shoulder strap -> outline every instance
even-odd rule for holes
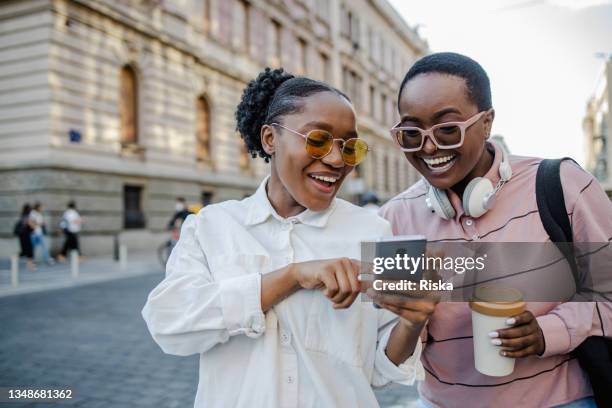
[[[560,174],[560,166],[562,161],[567,160],[573,160],[569,158],[564,158],[560,159],[545,159],[541,161],[538,168],[536,178],[536,199],[540,218],[544,227],[552,242],[554,242],[566,258],[572,271],[576,285],[577,291],[580,288],[576,262],[572,245],[573,239],[572,229],[565,203]]]

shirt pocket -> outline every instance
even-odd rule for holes
[[[350,308],[339,310],[333,309],[332,302],[319,291],[314,291],[313,296],[313,307],[311,307],[308,315],[304,345],[306,350],[324,354],[329,358],[356,367],[363,367],[364,363],[363,340],[364,334],[364,327],[363,320],[366,316],[363,309],[363,305],[358,297]]]
[[[266,255],[250,254],[227,254],[208,257],[208,264],[212,275],[215,281],[219,281],[239,276],[242,276],[253,273],[258,273],[262,274],[268,271],[270,264],[270,257]]]

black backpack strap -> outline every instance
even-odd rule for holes
[[[572,229],[565,203],[560,174],[560,166],[562,161],[567,160],[573,160],[569,158],[564,158],[560,159],[546,159],[542,160],[538,167],[536,178],[536,200],[541,221],[552,242],[554,242],[566,258],[570,266],[576,285],[576,289],[579,290],[580,284],[575,257],[572,245],[573,239]]]

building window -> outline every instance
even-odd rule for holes
[[[395,125],[399,119],[398,115],[396,115],[396,108],[394,103],[393,98],[389,98],[389,102],[388,115],[387,124],[391,125]]]
[[[380,122],[381,122],[386,124],[387,118],[387,110],[388,108],[387,95],[383,93],[381,93],[381,103],[379,117]]]
[[[373,190],[377,190],[379,185],[379,164],[378,155],[376,151],[373,151],[370,159],[372,183],[372,188]]]
[[[211,29],[211,0],[204,0],[203,9],[203,28],[205,33],[209,33]]]
[[[361,91],[362,81],[360,76],[356,72],[349,68],[345,66],[343,69],[343,89],[347,94],[352,101],[353,105],[359,110],[363,109],[362,108],[361,99]]]
[[[198,161],[210,161],[210,112],[208,103],[204,96],[200,96],[196,102],[196,157]]]
[[[319,69],[321,70],[320,77],[322,81],[329,81],[330,77],[329,70],[329,60],[326,54],[323,53],[319,53],[320,59],[320,67]]]
[[[272,47],[273,52],[272,65],[275,67],[280,67],[282,63],[282,27],[280,23],[275,20],[272,20],[272,32],[273,36]]]
[[[401,175],[401,163],[399,159],[395,161],[395,187],[396,193],[397,193],[401,192],[402,188]]]
[[[376,42],[378,45],[376,48],[376,64],[379,68],[380,67],[384,65],[384,54],[383,49],[385,45],[385,44],[382,33],[378,33],[377,37],[376,38]]]
[[[355,72],[351,70],[350,73],[350,77],[351,89],[350,91],[353,102],[357,108],[359,110],[361,106],[360,95],[361,81],[359,77]]]
[[[233,13],[234,15],[234,5],[232,1],[225,0],[215,3],[217,4],[218,36],[221,43],[227,46],[232,46],[233,41],[234,18]]]
[[[306,75],[306,71],[308,66],[307,62],[307,45],[306,41],[302,38],[298,38],[298,57],[299,65],[298,74],[302,75]]]
[[[120,78],[120,140],[122,145],[129,145],[138,144],[138,92],[137,79],[135,71],[130,65],[126,65],[121,69]]]
[[[389,161],[388,156],[386,153],[383,158],[383,173],[384,181],[383,179],[384,187],[384,191],[389,193],[390,189],[390,180]]]
[[[369,113],[372,118],[375,116],[376,94],[374,85],[370,85],[369,90]]]
[[[367,26],[367,35],[366,42],[368,50],[368,56],[372,61],[374,58],[374,34],[373,30],[371,26]]]
[[[247,171],[250,169],[251,161],[251,155],[248,150],[245,144],[241,142],[240,149],[240,158],[239,162],[240,168],[243,171]]]
[[[329,17],[329,6],[330,4],[328,0],[316,0],[316,15],[320,18],[325,21],[328,21]]]
[[[235,42],[234,47],[248,54],[250,46],[249,42],[250,36],[250,4],[245,0],[238,0],[236,6],[236,15],[234,19]]]
[[[350,37],[354,49],[357,50],[359,49],[361,41],[360,36],[360,22],[358,18],[358,17],[353,15],[350,24],[351,22],[350,29]]]
[[[351,41],[353,47],[356,51],[359,47],[360,43],[360,24],[359,19],[352,11],[348,9],[343,4],[341,11],[341,35],[342,35]]]
[[[340,7],[341,7],[340,12],[340,31],[341,35],[345,37],[349,37],[349,31],[351,15],[350,11],[346,10],[346,6],[343,2]]]
[[[123,190],[124,212],[124,229],[140,229],[145,227],[145,218],[142,209],[142,186],[125,185]]]

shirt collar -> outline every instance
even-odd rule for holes
[[[282,223],[302,223],[307,225],[321,228],[326,226],[329,218],[336,206],[337,199],[335,197],[330,206],[326,209],[322,211],[314,211],[307,209],[299,214],[291,217],[285,218],[281,217],[272,206],[267,196],[266,187],[270,176],[267,176],[261,183],[255,193],[251,196],[247,198],[248,202],[248,210],[245,221],[245,225],[254,225],[265,222],[271,216]]]

